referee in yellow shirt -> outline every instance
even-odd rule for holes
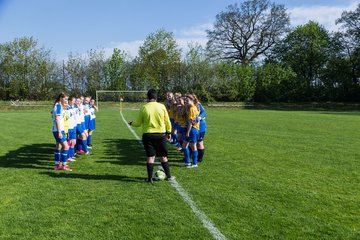
[[[171,176],[167,156],[168,156],[167,141],[170,140],[171,134],[171,125],[168,113],[166,108],[163,104],[156,102],[157,98],[157,93],[155,89],[150,89],[147,93],[148,103],[143,106],[140,110],[137,120],[129,123],[132,127],[138,127],[142,126],[143,131],[142,140],[144,148],[146,153],[147,159],[147,173],[148,175],[147,182],[152,183],[154,179],[152,179],[155,156],[161,157],[161,164],[169,181],[175,178]]]

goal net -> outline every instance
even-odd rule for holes
[[[97,90],[96,93],[96,103],[99,110],[108,109],[106,108],[113,109],[115,108],[121,111],[130,110],[138,110],[146,102],[147,96],[147,91],[120,91],[112,90],[114,91],[108,90]]]

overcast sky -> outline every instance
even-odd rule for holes
[[[5,43],[24,36],[28,37],[32,36],[37,40],[39,45],[51,50],[55,59],[66,59],[69,53],[83,54],[89,50],[103,48],[109,56],[115,46],[133,56],[137,55],[138,48],[149,34],[163,28],[167,31],[173,32],[178,44],[185,49],[188,42],[197,42],[204,45],[207,41],[205,30],[211,28],[217,14],[226,9],[228,5],[243,1],[224,0],[96,0],[0,0],[0,43]],[[295,26],[313,20],[318,22],[331,31],[336,30],[335,21],[344,10],[355,10],[360,0],[293,0],[289,1],[281,0],[274,0],[278,4],[284,4],[291,16],[291,24]]]

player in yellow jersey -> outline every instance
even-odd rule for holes
[[[176,112],[177,126],[177,130],[178,136],[177,140],[179,144],[177,147],[177,150],[182,150],[183,153],[182,147],[183,141],[184,141],[187,129],[187,110],[185,104],[185,97],[179,97],[178,103],[176,107]]]
[[[148,103],[143,106],[140,110],[138,117],[135,121],[129,123],[129,125],[136,127],[142,126],[143,133],[142,138],[143,145],[146,153],[147,159],[147,173],[148,175],[147,182],[152,183],[153,169],[155,160],[155,156],[161,157],[161,164],[169,181],[175,178],[171,176],[167,157],[168,155],[167,142],[170,138],[171,130],[171,125],[168,113],[165,106],[163,104],[156,102],[157,98],[157,93],[155,89],[150,89],[147,94],[148,99]]]
[[[185,160],[186,164],[186,167],[190,168],[194,168],[199,166],[197,164],[198,162],[198,153],[196,143],[197,145],[199,130],[200,128],[198,120],[199,111],[197,107],[196,108],[197,104],[196,99],[193,95],[189,94],[186,95],[187,117],[187,128],[185,137],[184,141],[182,145],[182,150],[184,153]],[[190,165],[190,153],[188,147],[189,145],[192,151],[192,165]]]

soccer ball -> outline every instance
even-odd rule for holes
[[[164,180],[166,177],[165,172],[162,170],[160,169],[156,171],[154,175],[154,179],[158,181]]]

